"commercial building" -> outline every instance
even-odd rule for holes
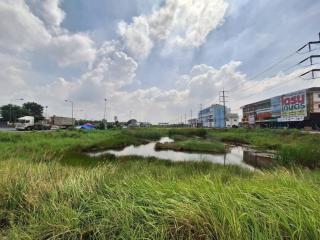
[[[195,118],[191,119],[188,120],[188,125],[191,127],[197,127],[199,122],[199,119]]]
[[[238,126],[239,121],[239,117],[237,114],[231,113],[231,109],[227,108],[226,109],[226,120],[225,117],[224,110],[224,106],[219,104],[213,104],[211,106],[200,111],[198,117],[198,123],[204,127],[213,128],[224,128],[226,123],[226,127]]]
[[[307,127],[320,128],[320,87],[314,87],[277,96],[257,102],[246,105],[242,107],[243,114],[242,123],[247,126],[257,127],[255,126],[266,127],[285,127],[300,128]]]

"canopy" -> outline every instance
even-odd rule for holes
[[[87,130],[95,129],[95,126],[94,125],[90,123],[86,123],[86,124],[80,126],[81,129],[89,129]]]

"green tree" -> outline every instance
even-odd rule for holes
[[[40,121],[44,119],[43,114],[44,107],[37,103],[33,102],[26,102],[28,103],[24,103],[22,107],[25,112],[30,116],[34,116],[35,117],[35,121]]]
[[[18,118],[19,118],[26,115],[26,113],[25,109],[24,109],[19,106],[11,104],[7,104],[0,107],[1,114],[2,118],[2,121],[7,122],[16,122]]]

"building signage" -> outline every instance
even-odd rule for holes
[[[276,96],[278,97],[271,98],[271,109],[272,117],[280,117],[281,115],[281,98],[280,96]]]
[[[248,120],[250,125],[251,125],[255,124],[255,116],[253,115],[249,115],[249,116]]]
[[[279,122],[296,121],[303,121],[304,119],[307,115],[307,104],[306,91],[304,90],[300,91],[281,96],[281,117],[277,119]]]

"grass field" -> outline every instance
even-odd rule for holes
[[[0,239],[237,239],[320,239],[320,204],[320,173],[318,167],[319,154],[313,153],[318,145],[320,136],[302,134],[296,131],[251,131],[246,130],[185,132],[181,130],[156,129],[96,131],[95,132],[69,131],[39,133],[0,133]],[[270,147],[280,152],[279,158],[287,168],[280,167],[270,170],[252,172],[235,166],[223,166],[202,162],[182,162],[176,163],[149,158],[127,157],[118,158],[108,155],[94,159],[81,154],[82,151],[109,148],[121,148],[130,144],[139,144],[158,139],[169,134],[188,141],[216,141],[220,143],[242,138],[249,144],[262,148],[270,148],[267,139],[277,146]],[[307,165],[295,160],[291,161],[292,155],[301,160],[306,159]],[[315,163],[310,170],[299,165],[307,166],[311,161]],[[309,152],[304,150],[308,143],[310,147]]]

